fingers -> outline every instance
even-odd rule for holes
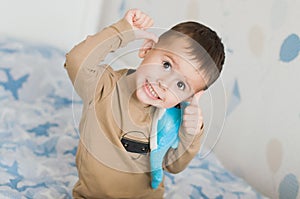
[[[202,112],[200,108],[199,102],[200,98],[203,93],[203,91],[201,91],[197,93],[190,99],[191,103],[184,109],[184,112],[182,122],[182,126],[185,132],[189,134],[195,134],[201,131],[200,130],[200,129],[203,123],[203,119]]]
[[[193,105],[189,105],[189,106],[185,108],[182,120],[182,126],[185,132],[189,134],[196,134],[201,131],[200,130],[200,129],[203,123],[203,118],[201,109],[197,106]]]
[[[143,16],[133,23],[134,26],[140,29],[143,29],[144,30],[152,26],[154,22],[152,21],[154,20],[149,17],[145,15],[146,16]]]
[[[185,108],[183,118],[183,122],[189,122],[194,121],[192,122],[196,121],[196,122],[204,120],[203,119],[202,112],[200,108],[192,105],[189,106]]]
[[[146,29],[152,26],[154,22],[153,19],[146,14],[142,12],[139,10],[137,10],[134,16],[133,21],[133,25],[138,28],[141,29]]]
[[[125,18],[127,22],[132,26],[133,26],[133,21],[134,23],[133,18],[134,20],[134,15],[135,15],[133,10],[128,10],[125,15],[124,18],[124,20]]]
[[[184,129],[192,128],[196,129],[200,129],[200,126],[201,128],[203,121],[203,119],[202,115],[199,117],[191,116],[193,117],[192,119],[188,119],[188,117],[184,117],[182,121],[182,127],[186,128]],[[195,133],[194,131],[193,133]]]
[[[146,14],[141,11],[137,9],[130,9],[132,10],[128,10],[124,18],[132,25],[134,29],[140,29],[144,30],[152,26],[154,22],[153,19]]]
[[[133,15],[133,22],[135,22],[141,17],[141,13],[142,13],[140,10],[136,9],[132,9],[128,11],[132,11]]]
[[[124,17],[131,25],[134,31],[134,33],[136,37],[136,39],[141,39],[150,40],[156,43],[158,42],[158,37],[153,33],[145,31],[147,28],[151,27],[154,23],[153,19],[146,14],[141,11],[137,9],[130,9],[132,10],[128,10]]]

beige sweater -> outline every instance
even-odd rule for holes
[[[134,140],[145,142],[149,142],[152,115],[155,110],[155,107],[143,105],[135,96],[135,82],[131,77],[127,69],[115,71],[108,65],[98,65],[104,59],[108,53],[126,45],[129,42],[135,39],[129,23],[123,19],[115,24],[103,30],[92,36],[87,37],[87,39],[74,47],[66,56],[66,60],[65,67],[77,93],[82,98],[83,104],[82,116],[79,128],[80,134],[80,140],[76,157],[76,161],[79,177],[79,179],[73,190],[73,194],[74,198],[151,198],[163,198],[164,188],[163,182],[156,190],[152,189],[150,184],[151,180],[150,172],[149,153],[143,154],[132,153],[126,151],[120,141],[121,137],[127,137]],[[177,173],[184,169],[199,150],[200,146],[200,140],[203,133],[202,132],[195,136],[179,133],[180,141],[178,148],[169,150],[165,157],[164,165],[164,169],[172,173]]]

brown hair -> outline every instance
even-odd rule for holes
[[[189,48],[189,52],[200,64],[199,70],[204,73],[204,78],[206,81],[206,89],[219,77],[222,70],[225,58],[224,46],[216,32],[212,30],[208,27],[200,23],[194,22],[188,21],[190,22],[185,22],[178,24],[160,36],[160,40],[169,39],[171,35],[178,37],[178,31],[182,35],[187,36],[192,39],[188,40],[190,45]]]

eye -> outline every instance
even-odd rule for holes
[[[169,70],[170,70],[172,66],[171,65],[169,62],[165,61],[164,60],[163,65],[164,69],[168,71]]]
[[[180,90],[184,90],[185,88],[186,87],[184,82],[180,81],[178,83],[177,81],[177,86]]]

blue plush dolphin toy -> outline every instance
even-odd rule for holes
[[[163,174],[162,163],[165,155],[171,146],[174,149],[178,147],[179,139],[178,133],[182,120],[183,110],[187,105],[186,101],[179,105],[181,106],[165,109],[158,109],[155,113],[153,119],[150,142],[150,149],[151,147],[150,158],[151,174],[152,180],[151,185],[153,189],[156,189],[163,180]]]

